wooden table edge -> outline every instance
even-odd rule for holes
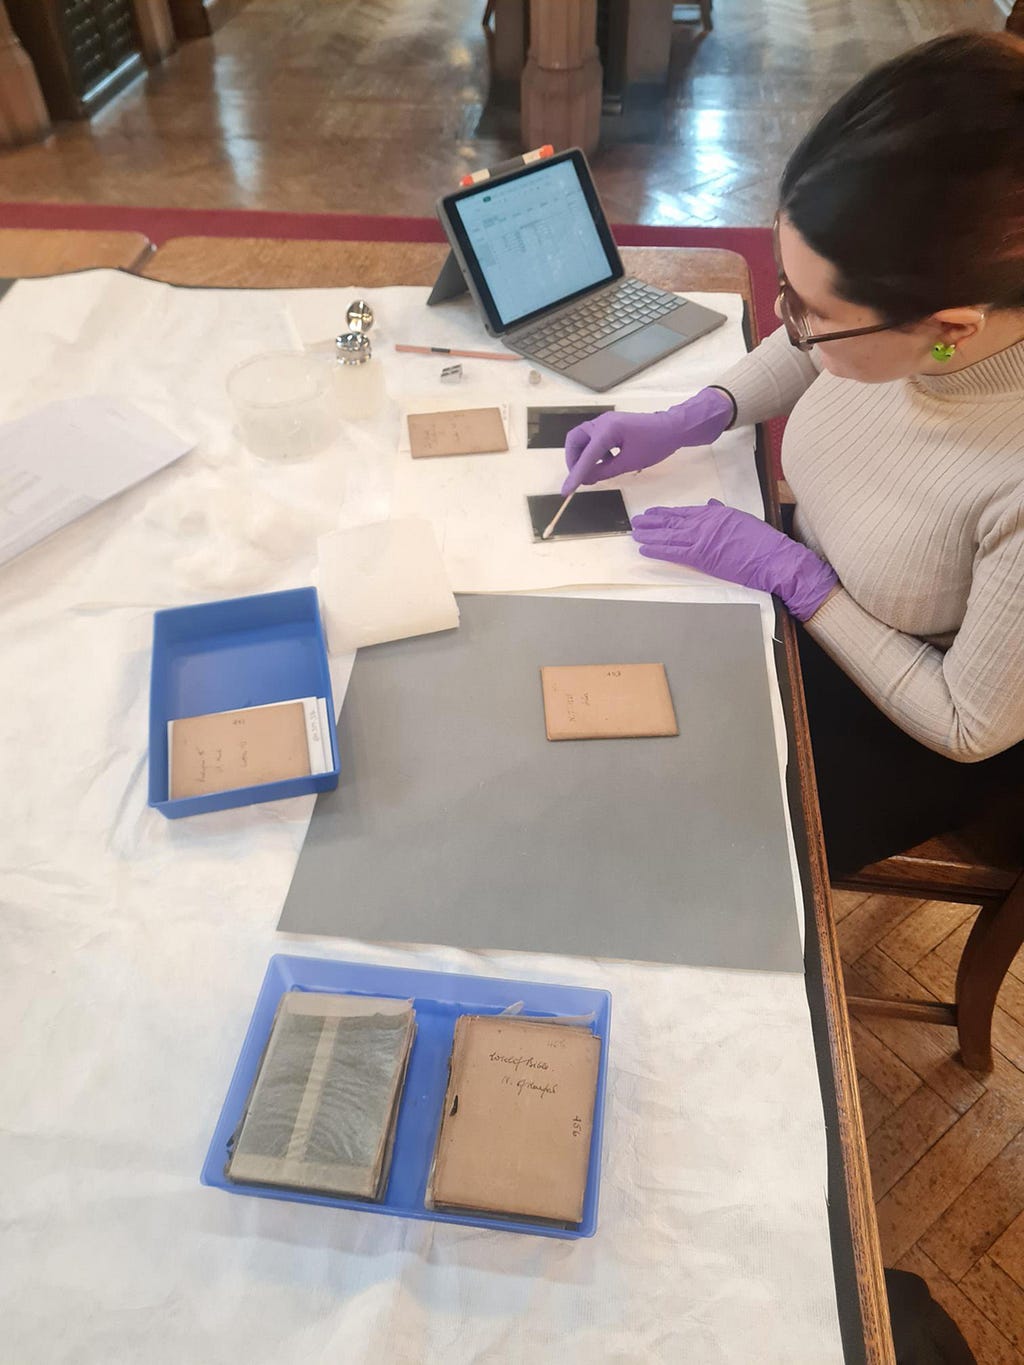
[[[0,276],[7,278],[41,278],[101,268],[121,269],[136,274],[156,248],[143,232],[132,230],[101,230],[70,228],[17,228],[0,225]],[[13,268],[5,263],[3,254],[14,246]],[[33,261],[33,247],[43,248],[40,261]],[[49,254],[45,249],[51,246],[59,249]]]
[[[842,966],[824,845],[795,622],[788,612],[780,609],[777,613],[791,685],[792,729],[803,819],[807,835],[807,855],[821,967],[827,1031],[835,1086],[846,1192],[867,1365],[896,1365],[880,1242],[849,1017],[846,1007]],[[764,480],[770,522],[780,527],[777,482],[770,476]]]
[[[297,239],[250,237],[209,237],[185,235],[166,239],[142,264],[138,273],[155,281],[187,286],[222,288],[290,288],[333,287],[374,288],[395,282],[386,275],[388,258],[401,252],[408,274],[404,284],[431,285],[448,251],[447,244],[434,242],[383,242],[364,239]],[[699,259],[704,267],[717,266],[720,278],[706,292],[741,292],[750,305],[750,280],[746,261],[739,253],[720,247],[621,247],[624,263],[638,271],[651,272],[667,251],[675,253],[673,260]],[[262,276],[260,284],[253,283],[253,273]]]

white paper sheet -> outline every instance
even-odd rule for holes
[[[337,532],[318,540],[318,590],[330,653],[336,654],[374,644],[454,628],[459,624],[459,609],[452,592],[431,524],[422,518],[397,518]]]
[[[0,1216],[6,1235],[0,1302],[7,1358],[56,1365],[307,1360],[461,1362],[698,1361],[705,1365],[832,1365],[841,1358],[825,1200],[825,1136],[802,979],[599,963],[578,959],[284,939],[273,931],[314,801],[310,796],[171,822],[145,806],[149,655],[154,607],[310,583],[319,533],[387,515],[396,444],[396,407],[377,427],[349,428],[335,450],[301,468],[257,465],[235,439],[222,380],[237,359],[290,341],[283,293],[175,290],[108,272],[18,284],[0,304],[0,416],[12,417],[52,398],[101,392],[127,396],[156,418],[199,435],[195,451],[92,515],[103,535],[79,521],[0,570],[0,750],[14,779],[0,785],[0,970],[0,1030],[9,1042],[0,1061]],[[604,986],[613,992],[606,1150],[598,1236],[575,1244],[226,1195],[200,1187],[197,1176],[269,955],[281,951]],[[358,283],[321,302],[327,313],[368,292],[385,335],[412,340],[423,334],[423,290],[364,291]],[[430,336],[450,345],[473,333],[437,313]],[[729,600],[737,589],[693,587],[691,600]],[[332,679],[343,687],[348,657],[332,660]],[[387,369],[393,396],[412,370]],[[523,387],[523,402],[544,402],[546,390]],[[679,388],[692,375],[681,352]]]
[[[629,538],[533,544],[526,504],[527,494],[559,491],[566,472],[561,452],[526,449],[526,407],[610,402],[623,411],[655,411],[678,402],[718,378],[744,348],[739,332],[743,306],[737,297],[694,293],[686,296],[727,314],[728,324],[650,368],[608,394],[596,394],[547,370],[539,387],[526,383],[530,366],[463,360],[465,376],[460,385],[440,386],[440,358],[393,354],[393,343],[415,334],[417,344],[480,347],[480,322],[469,299],[427,310],[407,325],[395,319],[395,290],[366,291],[377,319],[371,332],[376,354],[386,359],[389,388],[399,401],[401,412],[428,410],[432,401],[443,407],[473,407],[507,403],[510,391],[515,397],[508,456],[453,457],[443,461],[412,461],[400,419],[393,514],[425,516],[434,526],[455,592],[517,591],[585,584],[624,584],[705,587],[714,582],[700,572],[642,558]],[[762,515],[755,481],[750,481],[750,431],[727,433],[712,451],[707,446],[683,451],[657,467],[601,485],[621,488],[631,517],[653,505],[694,505],[719,497]],[[344,290],[290,292],[288,306],[296,340],[309,347],[321,342],[344,311],[349,297]],[[732,477],[737,460],[743,464],[746,477]],[[425,377],[434,380],[430,396],[423,392]],[[411,304],[419,291],[407,290]]]
[[[527,449],[523,422],[507,455],[454,457],[444,460],[415,460],[404,454],[397,460],[394,514],[423,516],[433,523],[454,590],[469,592],[517,591],[577,584],[647,584],[659,586],[710,582],[704,574],[640,557],[631,537],[533,542],[527,502],[528,494],[559,492],[566,473],[562,451]],[[715,459],[708,446],[686,451],[650,469],[602,483],[602,488],[620,488],[630,517],[656,505],[701,504],[725,496]],[[618,407],[653,412],[675,401],[672,395],[642,393],[618,398]],[[731,436],[749,449],[749,434]]]
[[[0,563],[12,558],[92,508],[132,486],[184,455],[192,445],[125,401],[94,395],[47,404],[22,418],[0,425]]]

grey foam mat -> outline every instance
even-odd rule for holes
[[[320,795],[279,923],[281,931],[382,941],[419,942],[741,968],[803,970],[759,614],[756,606],[678,604],[488,595],[460,597],[460,629],[366,648],[358,654],[339,724],[341,778],[338,790]],[[545,735],[539,668],[547,664],[664,662],[681,732],[673,738],[548,742]]]

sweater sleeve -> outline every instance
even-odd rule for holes
[[[948,652],[889,627],[862,609],[844,589],[837,592],[805,623],[810,634],[894,723],[932,750],[963,763],[987,759],[1024,739],[1024,506],[1019,503],[1000,515],[981,539],[973,564],[972,583],[964,620]]]
[[[800,351],[791,344],[784,328],[780,327],[726,372],[715,384],[732,395],[737,413],[733,426],[738,427],[755,424],[789,413],[820,373],[816,355]]]

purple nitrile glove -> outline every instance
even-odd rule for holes
[[[819,608],[839,581],[835,571],[811,550],[751,515],[712,500],[705,506],[651,508],[633,519],[633,533],[643,555],[695,568],[712,576],[778,595],[795,618],[806,622]]]
[[[566,437],[565,456],[569,473],[562,486],[562,495],[566,496],[584,484],[592,484],[629,472],[635,472],[660,462],[682,447],[711,444],[728,428],[735,414],[735,406],[729,394],[718,388],[705,388],[690,399],[667,410],[653,413],[606,412],[572,429]]]

